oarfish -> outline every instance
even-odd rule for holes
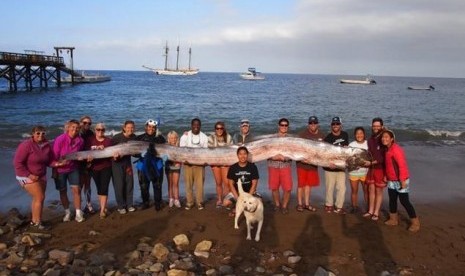
[[[249,161],[253,162],[257,162],[268,159],[279,154],[290,159],[324,167],[329,167],[333,165],[338,168],[347,168],[351,170],[361,167],[366,161],[370,161],[371,157],[367,151],[362,149],[349,147],[341,147],[322,142],[293,137],[275,137],[262,139],[245,144],[249,152]],[[238,161],[236,153],[238,146],[234,146],[211,148],[196,148],[176,147],[165,144],[155,144],[157,157],[165,157],[172,161],[195,165],[231,165]],[[73,153],[66,156],[65,159],[70,160],[83,160],[89,157],[94,159],[111,157],[116,154],[123,155],[130,155],[143,154],[147,149],[150,143],[139,141],[131,141],[126,143],[116,145],[100,150],[82,151]]]

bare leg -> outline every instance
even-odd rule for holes
[[[32,218],[31,219],[33,223],[37,223],[41,222],[43,206],[43,204],[45,197],[45,186],[43,182],[39,181],[40,182],[35,182],[24,186],[25,190],[29,193],[32,198],[31,207],[31,214]]]
[[[376,187],[375,190],[375,203],[374,210],[373,214],[377,216],[379,216],[379,212],[382,204],[383,194],[383,188],[379,187]]]
[[[304,196],[304,191],[305,193],[304,189],[306,188],[298,187],[297,188],[297,195],[298,205],[302,205],[303,201],[302,199],[303,197],[306,203],[307,199]]]
[[[222,197],[223,197],[229,193],[229,188],[227,176],[229,168],[228,166],[223,166],[225,167],[221,167],[222,183],[223,190]]]
[[[306,206],[310,206],[311,188],[311,186],[305,186],[304,189],[304,196],[305,204]]]
[[[180,174],[179,172],[175,172],[171,174],[172,187],[172,191],[174,199],[179,199],[179,184]]]
[[[272,195],[275,206],[276,207],[281,207],[280,201],[280,197],[279,190],[272,190]]]
[[[71,188],[73,195],[73,201],[75,209],[76,210],[81,210],[81,188],[78,186],[71,186]]]
[[[66,189],[62,191],[60,191],[60,200],[64,208],[65,209],[69,209],[69,201],[67,193],[67,190]]]
[[[100,214],[102,215],[106,215],[105,214],[107,203],[108,196],[104,195],[99,195],[100,210]]]
[[[212,172],[215,180],[217,197],[217,206],[219,201],[220,203],[222,200],[223,191],[222,182],[221,167],[216,166],[212,166]]]
[[[365,182],[361,182],[363,190],[364,200],[366,206],[368,206],[369,202],[369,195],[368,186]]]
[[[288,207],[289,200],[290,202],[291,191],[284,191],[283,194],[283,201],[282,205],[284,205],[281,207],[286,208]]]
[[[368,190],[369,188],[369,204],[368,213],[373,214],[375,207],[375,186],[374,184],[370,184]]]
[[[358,186],[359,182],[358,180],[356,181],[351,180],[350,182],[351,188],[351,201],[352,207],[357,207],[358,205]]]

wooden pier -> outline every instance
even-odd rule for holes
[[[7,80],[10,92],[18,91],[18,87],[23,83],[26,90],[31,91],[34,87],[47,88],[49,85],[49,81],[52,81],[56,86],[61,87],[61,72],[64,72],[73,76],[80,75],[65,65],[63,57],[60,57],[59,51],[64,49],[70,51],[71,51],[71,61],[74,47],[55,47],[56,52],[56,56],[45,55],[38,53],[25,54],[6,52],[0,52],[0,79],[5,79]]]

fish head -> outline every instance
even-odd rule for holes
[[[367,161],[371,161],[372,157],[370,153],[366,150],[365,149],[353,148],[353,150],[352,155],[348,158],[347,159],[346,164],[349,171],[352,171],[364,166],[365,162]]]

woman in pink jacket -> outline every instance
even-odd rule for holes
[[[16,178],[20,186],[32,197],[31,210],[31,226],[36,227],[41,230],[47,229],[42,222],[42,215],[46,186],[46,171],[48,165],[60,166],[59,162],[52,162],[53,158],[53,154],[51,146],[45,137],[45,128],[42,126],[36,126],[32,128],[31,138],[21,142],[16,151],[13,162]]]
[[[381,137],[382,144],[388,148],[385,155],[385,167],[388,190],[390,215],[389,219],[384,224],[393,226],[398,225],[399,221],[397,211],[397,198],[406,210],[411,220],[411,224],[408,230],[412,232],[416,232],[420,230],[420,223],[414,208],[409,199],[409,173],[407,163],[403,149],[395,141],[395,136],[393,132],[389,130],[384,130]]]

